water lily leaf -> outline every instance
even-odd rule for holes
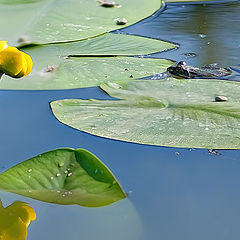
[[[82,100],[78,99],[62,100],[56,101],[51,103],[51,107],[55,116],[59,121],[72,127],[95,135],[119,140],[145,144],[180,147],[226,149],[235,149],[240,148],[240,108],[239,99],[240,84],[236,82],[231,82],[220,80],[208,80],[200,79],[186,80],[167,79],[159,81],[147,80],[116,83],[106,83],[100,86],[113,97],[123,99],[121,100],[110,100],[106,101],[96,100]],[[215,102],[216,95],[222,95],[228,98],[228,102]]]
[[[166,68],[173,64],[170,60],[139,58],[127,58],[119,56],[134,55],[141,55],[167,50],[176,46],[172,44],[158,40],[128,35],[118,34],[105,34],[101,36],[87,40],[71,43],[57,44],[53,44],[24,49],[21,49],[32,57],[34,64],[32,71],[30,75],[19,81],[14,80],[7,76],[3,76],[0,85],[0,89],[64,89],[97,86],[106,81],[117,81],[125,79],[130,79],[131,74],[135,78],[145,77],[153,74],[166,71]],[[66,58],[68,55],[73,57]]]
[[[214,2],[215,1],[216,3],[216,0],[200,0],[202,1],[196,0],[165,0],[165,2],[176,3],[180,2],[178,3],[190,2]],[[219,0],[219,2],[224,1],[222,2],[226,2],[226,0]]]
[[[58,149],[41,154],[17,165],[0,174],[0,189],[32,198],[47,202],[59,204],[78,204],[82,206],[95,207],[104,206],[113,203],[126,197],[126,196],[121,187],[108,168],[95,156],[89,152],[83,149],[65,149]]]
[[[135,23],[157,11],[161,6],[161,0],[130,0],[116,0],[117,6],[110,8],[101,7],[99,2],[95,0],[33,0],[14,0],[12,5],[12,1],[0,0],[0,27],[1,31],[0,35],[0,39],[4,39],[9,41],[10,45],[27,42],[41,43],[45,43],[65,41],[85,39],[94,36],[116,29],[124,27],[116,24],[115,18],[126,18],[128,22],[127,25]]]

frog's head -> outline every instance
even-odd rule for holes
[[[174,75],[174,77],[183,78],[189,78],[189,71],[188,71],[186,62],[182,61],[179,62],[175,65],[168,67],[167,70],[170,74]]]

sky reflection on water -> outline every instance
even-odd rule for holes
[[[239,55],[240,47],[240,40],[239,36],[240,28],[240,1],[233,2],[228,2],[221,4],[217,3],[213,4],[193,4],[189,3],[183,4],[167,4],[166,10],[141,22],[141,24],[137,24],[126,28],[119,32],[145,36],[173,42],[180,44],[179,50],[162,53],[154,54],[154,57],[161,58],[169,58],[176,61],[180,61],[184,60],[191,64],[200,66],[216,62],[224,66],[236,65],[240,64],[240,59]],[[184,55],[187,53],[195,53],[197,57],[188,56]]]

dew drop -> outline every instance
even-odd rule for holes
[[[56,176],[58,177],[62,174],[59,173],[57,173]]]
[[[30,174],[32,171],[32,169],[30,168],[27,170]]]
[[[73,173],[71,172],[67,174],[68,177],[72,176]]]

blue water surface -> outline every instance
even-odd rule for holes
[[[29,158],[46,151],[61,147],[84,148],[90,151],[100,158],[111,170],[129,195],[128,198],[106,207],[98,208],[86,208],[75,205],[71,206],[55,205],[8,193],[0,192],[0,196],[5,206],[17,200],[27,201],[37,212],[37,218],[29,227],[28,236],[29,240],[55,239],[90,240],[96,239],[101,240],[153,240],[157,239],[168,240],[239,240],[240,234],[240,150],[219,150],[220,155],[210,153],[205,149],[190,149],[150,146],[117,141],[94,136],[71,128],[58,122],[53,115],[49,106],[50,101],[67,98],[98,99],[112,99],[98,87],[81,89],[49,91],[16,91],[0,90],[0,97],[1,114],[0,119],[0,148],[1,158],[0,167],[3,171]],[[215,4],[168,4],[165,10],[141,22],[117,32],[144,36],[154,38],[167,40],[180,44],[177,50],[154,54],[153,57],[171,59],[177,61],[183,60],[195,65],[201,65],[217,62],[225,66],[236,65],[240,64],[240,6],[239,1],[229,3]]]

